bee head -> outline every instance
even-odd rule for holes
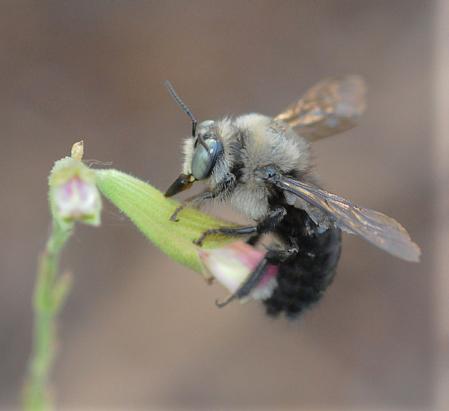
[[[183,102],[176,93],[170,83],[166,82],[168,90],[177,103],[189,117],[192,122],[192,135],[186,141],[184,147],[185,158],[183,172],[167,190],[165,196],[169,197],[174,195],[191,187],[195,181],[207,179],[211,174],[216,163],[223,151],[223,145],[218,136],[216,125],[215,121],[211,120],[204,121],[198,124],[196,119],[191,111]]]

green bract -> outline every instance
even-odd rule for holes
[[[197,239],[206,230],[231,224],[194,209],[185,208],[178,216],[179,221],[175,222],[171,221],[170,217],[179,205],[176,201],[167,198],[159,191],[150,185],[136,178],[119,171],[111,169],[96,170],[97,186],[104,196],[129,217],[132,222],[138,227],[143,234],[172,259],[198,272],[204,272],[198,254],[199,247],[193,244],[193,240]],[[203,248],[215,248],[230,242],[231,238],[213,236],[205,241]]]

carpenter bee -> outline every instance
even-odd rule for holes
[[[313,171],[310,156],[310,143],[352,128],[365,109],[365,83],[361,77],[354,75],[325,79],[308,90],[301,99],[274,117],[253,113],[232,118],[228,117],[218,120],[209,120],[199,123],[168,82],[166,86],[174,99],[192,121],[192,133],[184,142],[184,161],[182,173],[164,194],[169,197],[189,188],[196,181],[203,181],[207,188],[199,194],[188,199],[176,210],[171,219],[176,222],[180,211],[186,206],[198,207],[211,200],[226,201],[255,223],[250,225],[207,230],[194,243],[201,246],[206,237],[213,235],[244,236],[250,245],[255,245],[263,234],[272,233],[280,243],[275,247],[269,247],[263,259],[240,287],[222,306],[234,299],[246,297],[257,284],[270,264],[278,265],[277,284],[272,293],[264,302],[268,313],[274,315],[284,312],[288,317],[294,317],[319,300],[334,277],[341,250],[341,231],[358,235],[378,247],[404,260],[415,262],[419,260],[420,250],[402,226],[393,219],[379,212],[360,207],[345,199],[321,188]]]

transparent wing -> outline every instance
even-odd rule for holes
[[[392,254],[405,260],[415,262],[419,261],[420,253],[419,247],[413,242],[405,229],[395,220],[379,212],[372,210],[359,207],[353,204],[349,201],[338,196],[325,191],[311,184],[299,181],[283,176],[277,176],[276,181],[273,181],[277,186],[290,193],[317,207],[326,213],[334,222],[336,226],[349,233],[359,235],[376,246]]]
[[[347,76],[325,79],[309,89],[301,99],[287,108],[284,112],[280,113],[275,119],[284,121],[292,127],[297,127],[300,135],[311,141],[313,141],[339,133],[354,127],[357,123],[358,119],[364,111],[366,106],[365,102],[366,86],[362,77],[355,75],[349,75]]]

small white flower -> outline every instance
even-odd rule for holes
[[[99,194],[95,184],[84,181],[78,176],[73,176],[68,181],[61,185],[54,188],[54,202],[58,215],[65,220],[82,220],[92,218],[98,212],[100,200]]]
[[[50,202],[54,218],[62,223],[70,223],[78,221],[93,225],[99,225],[101,214],[101,199],[100,194],[96,186],[96,180],[94,172],[80,161],[67,157],[56,162],[49,177],[50,193]]]

